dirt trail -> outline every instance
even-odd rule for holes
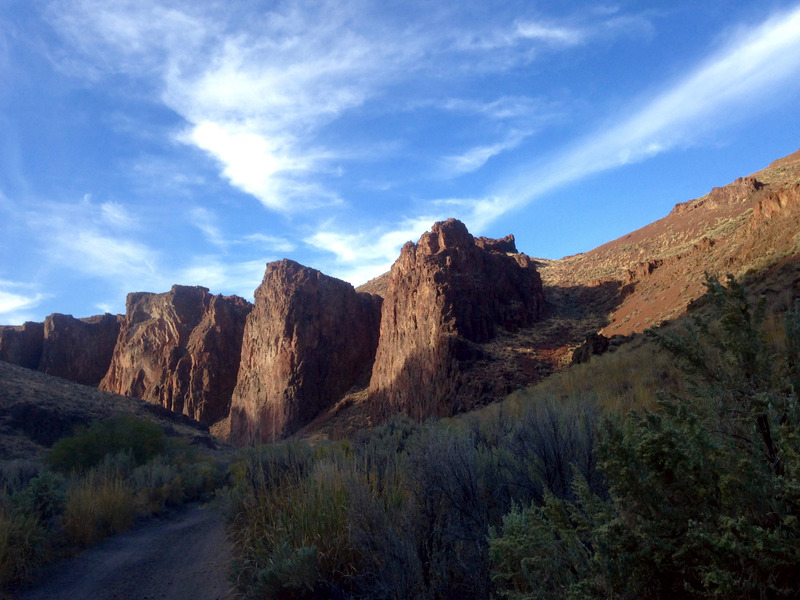
[[[223,517],[214,509],[195,504],[179,510],[167,517],[150,520],[125,533],[115,536],[69,560],[46,569],[31,588],[12,592],[13,600],[49,600],[61,598],[71,600],[231,600],[235,597],[225,577],[231,553],[230,545],[225,535]]]

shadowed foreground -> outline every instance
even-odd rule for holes
[[[218,600],[234,598],[226,578],[226,573],[230,557],[230,545],[225,535],[223,518],[217,511],[195,504],[174,512],[166,519],[153,519],[130,531],[113,537],[70,560],[45,570],[34,585],[12,594],[15,600],[32,600],[60,598],[91,598],[95,600]]]

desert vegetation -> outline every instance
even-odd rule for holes
[[[0,472],[0,589],[27,579],[43,564],[95,543],[107,536],[127,529],[141,516],[158,513],[169,507],[206,496],[222,484],[223,470],[219,464],[185,443],[168,437],[156,423],[127,416],[96,422],[57,442],[41,461],[25,460],[6,461]]]
[[[420,424],[399,416],[350,440],[316,445],[295,441],[244,450],[232,468],[227,503],[236,552],[233,577],[246,598],[674,598],[791,598],[800,590],[797,549],[800,545],[800,436],[800,304],[778,318],[766,319],[762,304],[750,302],[738,282],[708,279],[706,297],[691,318],[625,350],[594,360],[495,406],[459,418]]]

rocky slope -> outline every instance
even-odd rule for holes
[[[567,302],[578,290],[605,286],[610,291],[605,300],[609,307],[607,322],[599,330],[607,336],[632,334],[680,316],[704,291],[705,273],[721,276],[730,273],[738,277],[763,277],[779,268],[782,274],[772,277],[776,293],[780,290],[779,304],[789,302],[797,279],[800,248],[800,152],[796,152],[747,177],[741,178],[726,186],[714,189],[704,196],[678,205],[665,217],[625,236],[585,253],[556,260],[541,260],[540,272],[549,295],[560,294]]]
[[[237,375],[245,320],[252,308],[250,303],[236,296],[214,296],[206,288],[175,285],[169,293],[133,293],[128,295],[124,320],[108,371],[100,384],[100,389],[146,400],[205,423],[213,423],[227,416]]]
[[[255,293],[255,308],[248,318],[244,333],[238,381],[232,398],[231,415],[231,438],[235,443],[246,444],[276,440],[293,433],[335,402],[350,388],[369,374],[378,340],[380,297],[355,291],[351,285],[289,260],[268,263],[263,281]]]

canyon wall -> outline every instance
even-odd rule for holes
[[[239,374],[231,405],[231,440],[238,444],[252,444],[280,439],[296,431],[337,400],[350,388],[367,378],[373,361],[378,339],[381,300],[379,296],[356,292],[350,284],[289,260],[268,263],[263,281],[255,292],[255,306],[245,326]]]
[[[211,295],[206,288],[175,285],[170,292],[158,294],[140,292],[127,295],[126,312],[108,371],[100,384],[100,389],[142,399],[206,423],[213,423],[228,415],[231,395],[236,383],[245,320],[253,306],[238,296]]]
[[[543,314],[545,304],[542,284],[534,264],[527,255],[517,253],[512,235],[500,240],[474,239],[460,221],[451,219],[436,224],[415,243],[406,243],[392,268],[382,312],[380,338],[369,388],[371,401],[381,415],[402,411],[416,418],[449,415],[473,405],[481,392],[482,383],[471,379],[468,385],[463,375],[469,364],[483,357],[482,344],[493,340],[499,328],[511,331],[530,326]]]

